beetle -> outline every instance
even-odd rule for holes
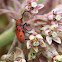
[[[24,38],[23,29],[21,25],[21,20],[17,20],[16,22],[16,26],[15,30],[17,38],[20,42],[24,42],[25,36]]]
[[[15,30],[17,38],[21,43],[25,43],[23,42],[28,39],[25,39],[25,34],[25,33],[27,29],[23,26],[27,25],[25,26],[30,26],[26,23],[25,23],[22,25],[23,22],[22,21],[23,15],[26,11],[22,14],[22,18],[16,21],[16,26]]]

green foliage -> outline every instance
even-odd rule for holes
[[[8,19],[6,15],[5,14],[1,14],[3,15],[0,15],[0,27],[3,26],[4,26],[8,23]]]
[[[38,2],[38,4],[42,2],[44,0],[38,0],[37,4]]]
[[[14,26],[12,27],[4,32],[4,33],[0,35],[0,48],[8,43],[12,40],[14,39],[15,34],[14,30]]]

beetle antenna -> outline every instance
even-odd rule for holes
[[[20,19],[23,19],[23,16],[25,12],[29,12],[30,13],[29,11],[24,11],[22,14],[22,18]]]

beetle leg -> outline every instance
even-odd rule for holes
[[[29,24],[25,23],[22,25],[25,26],[26,25],[27,26],[31,26]]]
[[[30,34],[31,35],[33,33],[24,32]]]
[[[24,40],[28,40],[30,39],[26,39]]]
[[[17,24],[16,27],[18,26]]]
[[[29,24],[25,23],[22,25],[24,30],[30,31],[32,30],[28,30],[23,26],[27,25],[25,26],[29,26]]]
[[[29,30],[25,28],[24,27],[25,30],[30,31],[32,30]]]
[[[29,33],[27,31],[32,31],[30,30],[25,29],[27,28],[25,28],[24,27],[23,32],[25,36],[25,33],[31,34],[33,33]],[[26,30],[27,30],[26,32],[25,30]]]
[[[24,23],[23,26],[27,25],[27,23]]]
[[[23,28],[23,32],[25,36],[25,30]]]

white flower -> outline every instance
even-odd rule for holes
[[[51,26],[49,25],[45,25],[44,27],[40,28],[40,30],[45,30]]]
[[[33,54],[32,59],[35,59],[37,57],[34,55]]]
[[[39,34],[37,34],[36,37],[38,39],[43,39],[43,37]]]
[[[30,35],[29,38],[31,40],[33,40],[35,37],[36,36]]]
[[[55,19],[56,17],[56,20],[60,21],[62,17],[60,15],[56,15]]]
[[[45,34],[48,35],[49,35],[50,30],[45,30]]]
[[[56,37],[57,35],[56,31],[55,33],[54,31],[52,34],[53,37]]]
[[[20,62],[26,62],[26,60],[25,59],[21,59]]]
[[[53,15],[49,15],[48,18],[49,20],[53,20]]]
[[[55,58],[55,60],[60,61],[62,61],[62,55],[57,55]]]
[[[46,41],[47,41],[50,46],[52,42],[52,38],[48,36],[46,36]]]
[[[37,5],[37,3],[36,2],[32,2],[31,5],[31,6],[35,8]]]
[[[58,24],[53,24],[55,25],[51,25],[49,29],[52,30],[58,27]]]
[[[38,41],[36,42],[37,41],[33,42],[33,46],[39,46],[39,42]]]

